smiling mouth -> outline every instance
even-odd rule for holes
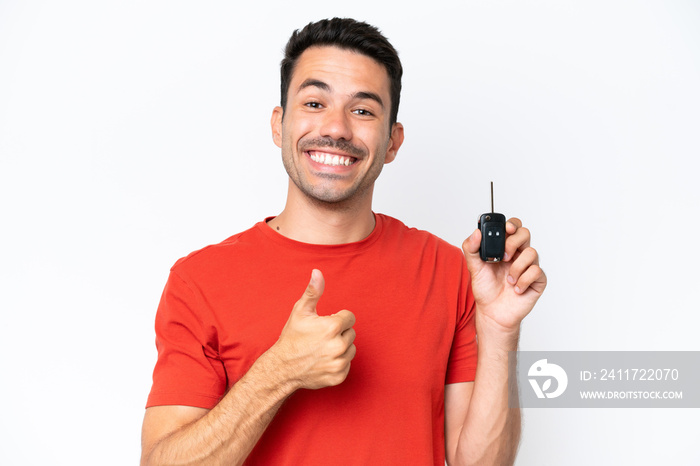
[[[355,163],[357,159],[353,157],[327,153],[318,151],[308,151],[309,156],[314,162],[330,166],[349,166]]]

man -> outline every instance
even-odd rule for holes
[[[519,409],[509,409],[508,352],[517,349],[520,322],[534,305],[547,284],[535,250],[529,247],[530,235],[517,218],[507,222],[506,256],[501,264],[484,264],[478,257],[480,234],[477,229],[463,244],[463,252],[425,232],[407,228],[397,220],[371,212],[373,186],[384,164],[393,161],[404,139],[404,127],[396,121],[402,70],[395,50],[376,28],[351,20],[338,18],[310,24],[290,38],[282,65],[281,106],[274,109],[271,121],[273,140],[279,146],[290,181],[284,211],[219,244],[202,249],[175,263],[155,319],[159,357],[143,426],[142,464],[445,464],[511,464],[514,460],[520,429]]]

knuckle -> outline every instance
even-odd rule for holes
[[[328,351],[331,356],[335,358],[343,355],[347,349],[346,344],[341,340],[337,339],[332,341],[328,345]]]
[[[328,334],[331,335],[335,335],[341,333],[342,329],[342,321],[339,319],[332,319],[328,321],[327,330]]]
[[[537,280],[541,273],[541,269],[536,265],[531,265],[525,273],[523,273],[518,281],[520,286],[528,286],[532,283]]]
[[[312,299],[316,296],[316,292],[315,291],[311,286],[307,286],[307,287],[304,292],[303,297],[310,299]]]
[[[355,357],[357,350],[356,346],[354,344],[350,346],[349,353],[349,360],[351,360]]]
[[[347,373],[339,373],[341,374],[336,374],[330,377],[329,378],[329,385],[331,386],[335,386],[341,384],[346,379],[347,375]]]
[[[348,320],[351,324],[351,326],[354,325],[356,319],[354,314],[351,311],[347,310],[343,310],[338,313],[344,320]]]
[[[537,256],[537,251],[532,247],[528,246],[528,247],[524,249],[523,253],[527,254],[529,257],[536,258]]]
[[[344,373],[347,365],[347,362],[341,359],[336,359],[331,363],[330,368],[330,372],[335,375]]]

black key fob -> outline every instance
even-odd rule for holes
[[[478,223],[478,227],[481,232],[480,257],[483,261],[492,263],[499,262],[503,259],[505,248],[505,240],[506,236],[505,227],[506,219],[504,215],[499,213],[494,213],[493,186],[493,182],[491,182],[491,203],[492,211],[481,215]]]
[[[483,261],[488,262],[500,262],[503,258],[505,247],[505,236],[506,238],[505,226],[506,220],[503,214],[491,212],[482,214],[478,223],[478,227],[481,232],[480,256]]]

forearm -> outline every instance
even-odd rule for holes
[[[458,465],[512,465],[515,460],[520,437],[521,420],[518,400],[517,381],[515,377],[515,364],[509,364],[509,352],[517,350],[519,331],[505,333],[499,328],[495,328],[492,322],[484,322],[477,318],[477,333],[479,337],[479,354],[474,386],[468,410],[459,439],[456,457]]]
[[[281,375],[274,353],[269,351],[260,357],[243,378],[238,381],[215,407],[201,418],[176,430],[156,443],[142,461],[143,465],[186,465],[190,464],[205,465],[237,465],[242,464],[285,400],[297,387]]]

